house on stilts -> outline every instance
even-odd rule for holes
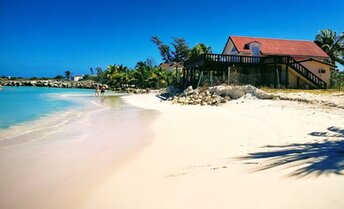
[[[206,85],[210,86],[224,83],[233,84],[249,84],[257,86],[266,86],[276,88],[306,88],[315,89],[313,88],[326,89],[330,84],[330,79],[331,71],[335,70],[336,66],[329,63],[329,56],[318,46],[312,41],[289,40],[266,38],[261,38],[238,36],[230,36],[224,48],[222,54],[204,54],[199,56],[184,63],[183,73],[185,85],[192,85],[195,87],[201,85]]]

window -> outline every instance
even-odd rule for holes
[[[231,54],[237,54],[237,49],[234,47],[233,47],[230,53]]]
[[[247,43],[244,45],[244,49],[249,49],[249,45],[251,44]]]
[[[260,54],[260,50],[259,46],[253,46],[251,47],[252,53],[252,55],[255,56],[259,56]]]
[[[251,44],[250,42],[250,47],[252,54],[252,56],[260,56],[260,48],[261,44],[257,42],[252,42]]]
[[[319,73],[321,74],[326,73],[325,69],[319,69]]]

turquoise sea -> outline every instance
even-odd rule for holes
[[[104,97],[94,97],[94,90],[32,87],[3,87],[0,92],[0,208],[13,209],[40,208],[81,208],[85,196],[91,196],[105,181],[106,177],[113,175],[114,170],[141,148],[151,143],[153,133],[150,128],[150,124],[159,113],[155,111],[139,108],[126,103],[121,94],[106,90]]]
[[[53,88],[31,87],[9,87],[5,86],[0,89],[0,130],[8,128],[14,125],[16,125],[31,121],[50,114],[72,108],[81,108],[86,102],[81,102],[80,98],[88,98],[93,96],[94,91],[91,89],[75,89]]]

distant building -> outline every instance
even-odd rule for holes
[[[83,79],[84,75],[74,75],[76,76],[72,77],[73,82],[74,81],[78,81]]]
[[[179,71],[179,72],[183,70],[183,64],[179,63],[161,63],[159,66],[160,68],[169,72],[173,72],[177,70]]]

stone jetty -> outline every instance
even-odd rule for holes
[[[73,81],[59,80],[55,80],[51,79],[53,80],[0,80],[0,85],[5,86],[24,86],[43,87],[62,88],[80,88],[93,89],[97,83],[94,81],[89,80],[85,81]]]

